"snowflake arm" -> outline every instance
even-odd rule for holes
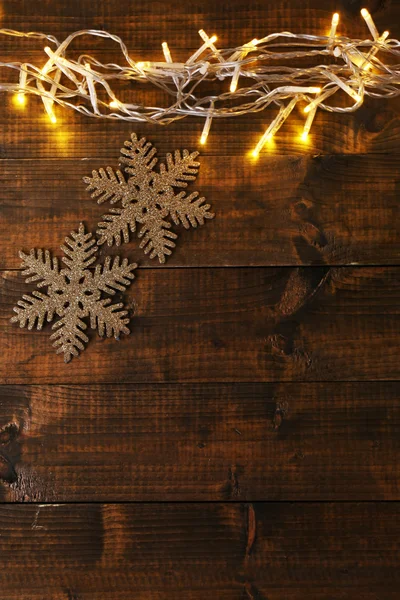
[[[114,337],[119,340],[120,333],[129,334],[131,330],[126,326],[129,322],[128,311],[123,309],[123,303],[111,304],[111,299],[103,299],[93,304],[90,308],[90,325],[92,329],[97,329],[100,336]]]
[[[57,348],[56,352],[57,354],[64,353],[64,360],[67,364],[75,355],[75,357],[79,355],[79,351],[83,351],[85,347],[83,342],[87,343],[90,340],[84,332],[87,327],[85,323],[72,311],[68,311],[60,320],[53,324],[52,329],[56,331],[50,336],[50,340],[54,340],[53,347]]]
[[[63,278],[59,270],[58,260],[56,257],[52,258],[49,251],[40,249],[32,249],[28,255],[21,251],[20,250],[19,255],[22,260],[21,267],[23,268],[22,275],[26,277],[26,282],[29,283],[36,282],[37,287],[39,288],[51,285],[63,285]]]
[[[96,242],[91,233],[85,233],[84,225],[81,222],[78,231],[79,232],[71,231],[71,237],[65,237],[65,244],[60,247],[65,255],[62,260],[69,270],[77,272],[86,270],[92,263],[96,261],[96,256],[97,251]]]
[[[125,165],[125,171],[142,184],[147,181],[152,177],[154,167],[158,161],[155,155],[157,151],[150,142],[146,142],[146,138],[138,139],[136,133],[131,133],[131,140],[125,141],[124,146],[121,150],[121,156],[120,161],[121,165]]]
[[[104,265],[96,265],[94,274],[90,273],[87,284],[93,286],[93,288],[103,291],[108,294],[114,295],[116,290],[124,292],[134,278],[133,272],[137,267],[136,263],[129,264],[128,259],[124,258],[120,264],[120,257],[116,256],[113,262],[110,256],[105,259]]]
[[[186,197],[185,191],[173,196],[169,202],[168,207],[170,215],[175,224],[179,225],[181,223],[187,230],[191,226],[195,228],[198,225],[203,225],[205,219],[212,219],[215,215],[208,210],[212,207],[208,204],[204,204],[206,198],[197,196],[199,196],[198,192],[194,192]]]
[[[98,200],[96,201],[100,204],[108,200],[112,204],[131,196],[133,191],[131,187],[126,182],[124,176],[119,169],[115,173],[111,167],[107,167],[105,171],[102,167],[99,171],[95,170],[92,171],[92,177],[83,177],[84,182],[88,184],[87,191],[92,192],[91,197]]]
[[[140,246],[144,251],[145,254],[149,254],[151,260],[157,256],[161,264],[165,263],[166,257],[167,256],[171,255],[173,249],[176,245],[173,240],[176,240],[178,236],[170,230],[171,225],[162,218],[163,213],[155,213],[144,220],[143,225],[138,235],[141,240]]]
[[[199,154],[198,152],[189,153],[185,148],[182,153],[177,149],[173,156],[170,152],[166,156],[166,164],[160,163],[159,173],[154,174],[153,188],[158,192],[166,190],[170,187],[181,188],[187,187],[188,182],[196,180],[200,163],[195,160]]]
[[[109,214],[103,215],[104,221],[98,223],[99,228],[96,232],[99,237],[97,244],[100,245],[107,243],[110,247],[114,242],[117,246],[121,245],[122,239],[125,243],[129,243],[130,232],[135,232],[136,228],[136,219],[138,214],[137,209],[137,205],[132,204],[123,209],[117,208],[111,209]]]
[[[52,320],[57,309],[57,303],[55,299],[35,290],[31,295],[23,295],[21,300],[17,301],[17,306],[13,309],[16,314],[11,318],[11,322],[18,322],[21,328],[26,327],[30,330],[36,325],[37,330],[41,330],[45,321],[49,322]]]

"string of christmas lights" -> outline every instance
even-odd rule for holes
[[[104,31],[84,30],[73,33],[61,43],[53,36],[35,32],[26,33],[0,28],[0,34],[39,39],[55,47],[45,46],[46,61],[40,67],[27,62],[0,62],[0,66],[19,71],[19,79],[14,83],[0,83],[0,90],[14,93],[17,103],[24,107],[28,95],[40,96],[50,121],[56,123],[55,104],[95,118],[166,124],[188,116],[204,118],[204,126],[200,139],[200,144],[205,144],[214,118],[226,118],[262,111],[273,103],[278,109],[278,113],[260,139],[252,153],[255,159],[267,142],[274,137],[296,106],[303,104],[305,121],[301,139],[306,141],[318,109],[340,113],[355,112],[362,104],[366,96],[377,98],[390,98],[400,95],[400,65],[396,62],[400,54],[400,41],[389,38],[389,31],[379,32],[369,12],[363,8],[361,14],[373,39],[360,40],[338,36],[339,14],[333,14],[329,36],[322,36],[284,32],[270,34],[261,39],[254,39],[240,47],[227,49],[217,49],[217,35],[208,36],[204,30],[198,31],[203,43],[185,62],[174,62],[167,41],[161,44],[164,61],[136,62],[130,57],[126,46],[120,37]],[[70,45],[77,38],[85,35],[106,38],[118,44],[126,62],[124,66],[113,63],[104,64],[95,58],[86,54],[73,59],[69,56]],[[148,83],[166,92],[171,101],[167,107],[148,106],[122,101],[117,94],[117,84],[123,82]],[[200,96],[200,84],[212,82],[222,89],[218,94]],[[331,103],[338,92],[345,92],[351,104],[345,106]],[[300,62],[312,62],[312,66],[292,66]],[[136,91],[132,86],[132,99]]]

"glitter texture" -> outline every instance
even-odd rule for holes
[[[42,329],[44,322],[51,322],[56,314],[60,317],[51,327],[56,331],[50,336],[57,353],[63,353],[65,362],[69,362],[73,356],[78,356],[85,348],[84,343],[89,342],[84,330],[88,327],[82,319],[90,316],[90,327],[97,330],[100,336],[114,337],[118,339],[120,333],[129,334],[127,311],[122,309],[124,304],[111,304],[110,298],[102,299],[102,292],[113,296],[117,290],[122,292],[129,286],[134,278],[133,271],[138,265],[128,263],[127,259],[114,258],[106,257],[104,265],[96,265],[94,269],[88,269],[95,262],[98,249],[96,242],[91,233],[85,233],[84,225],[80,224],[78,232],[71,232],[71,237],[65,238],[65,244],[61,248],[65,255],[62,259],[67,268],[61,269],[57,258],[52,258],[48,250],[31,250],[29,254],[19,253],[22,260],[23,273],[27,283],[36,282],[38,288],[47,287],[47,294],[34,290],[31,295],[24,295],[14,308],[15,314],[11,320],[30,330],[36,325],[38,330]]]
[[[167,220],[169,216],[176,225],[182,224],[186,229],[204,224],[204,220],[213,218],[214,214],[209,212],[210,204],[204,204],[205,199],[195,192],[188,195],[183,191],[175,192],[174,188],[185,188],[189,182],[196,179],[199,164],[196,160],[198,152],[191,153],[187,150],[175,151],[174,156],[167,154],[165,164],[161,163],[158,171],[153,170],[157,162],[155,147],[144,138],[138,139],[134,132],[122,148],[120,163],[124,172],[128,175],[127,179],[121,170],[114,172],[111,167],[92,172],[92,177],[85,177],[84,181],[88,184],[87,190],[92,192],[92,198],[96,198],[99,204],[109,200],[111,204],[121,202],[121,208],[111,208],[110,213],[103,216],[104,221],[99,223],[97,233],[99,237],[98,244],[120,245],[121,241],[129,242],[130,232],[135,232],[137,224],[142,225],[137,235],[141,240],[140,246],[151,258],[158,257],[160,263],[165,263],[166,256],[171,255],[177,236],[171,229],[171,223]]]

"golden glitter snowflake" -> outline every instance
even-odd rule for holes
[[[167,220],[169,216],[176,225],[182,224],[186,229],[204,224],[205,219],[212,219],[215,215],[209,211],[210,205],[204,203],[205,199],[195,192],[188,195],[183,191],[174,191],[180,188],[185,188],[189,182],[196,179],[199,164],[196,160],[198,152],[189,153],[188,150],[175,151],[174,156],[167,154],[165,163],[161,163],[158,171],[153,170],[157,162],[155,147],[144,138],[138,139],[134,132],[122,148],[120,163],[128,177],[120,170],[115,171],[110,167],[92,172],[92,177],[85,177],[84,181],[88,184],[87,190],[92,192],[92,198],[96,198],[99,204],[109,200],[111,204],[120,202],[122,207],[110,209],[110,213],[103,216],[104,220],[98,226],[99,245],[104,243],[120,245],[122,240],[128,243],[131,232],[135,232],[137,224],[142,225],[137,235],[141,240],[140,246],[151,258],[158,257],[160,263],[164,263],[167,255],[171,254],[178,236],[171,230],[171,223]]]
[[[64,359],[67,363],[85,349],[84,343],[89,342],[84,330],[88,327],[82,319],[89,317],[91,329],[97,329],[100,336],[119,338],[120,333],[129,334],[127,311],[123,310],[123,303],[112,304],[109,298],[102,299],[102,292],[113,296],[116,290],[123,291],[129,286],[134,278],[133,272],[137,266],[117,257],[112,261],[111,257],[106,257],[104,265],[97,264],[93,270],[88,268],[95,262],[98,249],[96,242],[91,233],[85,233],[84,224],[80,224],[78,232],[71,232],[71,237],[65,238],[65,245],[60,246],[65,255],[62,259],[67,268],[60,269],[58,259],[52,258],[48,250],[31,250],[29,254],[19,253],[22,260],[23,275],[27,277],[26,282],[36,282],[38,288],[47,287],[47,294],[34,290],[31,295],[24,295],[14,308],[15,314],[11,320],[31,330],[36,324],[38,330],[42,329],[45,320],[52,321],[56,313],[60,318],[51,326],[55,331],[51,336],[58,353],[64,353]]]

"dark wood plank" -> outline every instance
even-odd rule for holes
[[[187,231],[182,227],[174,227],[179,236],[176,250],[167,264],[171,266],[248,266],[310,264],[395,264],[400,262],[400,227],[397,174],[400,169],[400,157],[379,155],[341,156],[316,157],[273,157],[262,166],[246,164],[241,157],[225,158],[222,168],[216,159],[203,158],[198,179],[190,188],[199,190],[212,205],[217,217],[196,230]],[[57,251],[67,234],[82,220],[94,231],[102,217],[111,207],[108,203],[99,206],[86,191],[82,178],[101,166],[112,165],[117,168],[119,147],[124,143],[121,137],[114,156],[107,159],[38,161],[2,161],[0,209],[2,216],[0,224],[0,268],[19,268],[18,250],[41,246]],[[132,241],[121,248],[102,246],[102,254],[122,253],[143,265],[157,266],[158,262],[147,258],[138,247],[138,241],[132,236]]]
[[[317,0],[296,0],[283,4],[262,1],[258,2],[198,0],[187,5],[174,1],[143,3],[133,11],[127,11],[126,6],[103,0],[95,3],[85,0],[78,4],[63,0],[55,3],[43,2],[32,11],[27,11],[25,3],[16,1],[7,3],[2,14],[2,26],[17,29],[46,31],[62,39],[72,32],[84,28],[105,29],[124,38],[134,60],[162,59],[161,42],[167,38],[175,60],[185,60],[199,45],[198,28],[203,27],[206,31],[219,33],[219,47],[234,47],[255,37],[260,38],[268,33],[291,30],[320,34],[328,32],[333,11],[341,10],[340,33],[356,38],[368,38],[369,33],[359,13],[361,5],[350,0],[328,0],[322,4]],[[56,127],[48,123],[39,99],[32,99],[25,111],[18,111],[7,99],[0,107],[0,128],[2,132],[0,156],[6,158],[67,156],[71,157],[110,156],[131,127],[128,123],[102,122],[61,109],[57,110],[58,123]],[[353,115],[318,114],[308,146],[298,140],[305,118],[300,110],[293,113],[278,138],[274,153],[332,153],[399,152],[399,100],[368,100],[363,107]],[[222,119],[213,125],[206,151],[209,156],[245,156],[253,147],[273,117],[274,111],[268,110],[257,115],[236,119]],[[202,128],[201,120],[190,118],[166,128],[142,126],[140,131],[148,136],[156,135],[163,151],[172,144],[197,144]],[[380,31],[390,28],[392,37],[400,37],[400,6],[396,3],[373,2],[365,2],[370,9]],[[42,65],[44,58],[38,54],[43,43],[21,41],[6,37],[0,41],[6,59],[27,60],[27,49],[32,51],[32,61]],[[108,63],[119,59],[113,52],[114,46],[98,40],[90,44],[86,38],[76,42],[75,47],[78,51],[93,52]],[[121,92],[149,105],[155,104],[152,91],[135,86]],[[259,165],[267,164],[268,158],[262,158]],[[169,99],[157,97],[164,105]]]
[[[57,386],[12,386],[0,388],[0,500],[9,502],[112,501],[182,500],[398,500],[400,496],[398,469],[400,454],[400,387],[398,383],[368,383],[268,384]]]
[[[205,594],[218,600],[271,599],[305,600],[311,597],[320,600],[342,599],[395,600],[400,591],[398,568],[400,508],[398,503],[292,504],[272,503],[248,505],[232,504],[180,504],[100,505],[0,505],[0,599],[5,600],[67,600],[131,600],[133,595],[138,600],[203,600]]]
[[[46,326],[41,332],[29,331],[9,322],[13,307],[30,286],[24,283],[19,272],[2,272],[0,317],[1,321],[0,354],[2,358],[1,383],[183,382],[244,381],[275,381],[385,380],[398,378],[399,334],[399,268],[391,267],[303,268],[204,269],[146,269],[141,272],[125,296],[125,303],[133,317],[131,324],[132,334],[117,342],[113,339],[101,339],[94,333],[88,349],[67,365],[56,355],[49,339],[50,327]]]

